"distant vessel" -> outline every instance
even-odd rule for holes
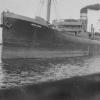
[[[60,20],[59,21],[55,20],[54,19],[53,24],[49,24],[50,18],[51,0],[48,0],[47,7],[47,18],[46,22],[43,18],[37,17],[34,19],[16,14],[9,12],[3,12],[2,15],[2,24],[0,25],[2,28],[2,38],[3,42],[2,55],[2,59],[6,59],[23,58],[50,58],[67,57],[71,57],[82,56],[99,54],[100,52],[100,41],[98,40],[93,40],[92,33],[94,32],[89,33],[85,30],[87,30],[86,27],[87,17],[85,13],[81,13],[81,19],[77,20],[72,19]]]

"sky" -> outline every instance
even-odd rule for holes
[[[14,12],[14,13],[26,16],[33,18],[36,16],[40,15],[41,16],[45,18],[46,18],[46,4],[47,0],[42,0],[45,2],[41,2],[41,6],[40,3],[41,0],[0,0],[0,15],[2,11],[6,11],[9,10],[10,12]],[[56,0],[56,2],[55,6],[53,2],[52,5],[51,16],[51,20],[54,19],[63,19],[72,18],[79,19],[80,17],[80,9],[85,6],[88,5],[98,3],[100,3],[100,0]],[[0,31],[0,39],[1,41],[1,36],[2,32],[1,34],[1,28]]]
[[[87,13],[88,19],[88,25],[87,29],[90,33],[91,31],[91,24],[93,24],[94,30],[94,32],[99,32],[100,34],[100,11],[90,10],[88,10],[88,15]]]
[[[42,17],[45,17],[46,15],[45,16],[46,12],[46,3],[41,7],[39,6],[41,6],[40,3],[41,0],[0,0],[0,13],[4,10],[8,10],[15,13],[22,15],[24,15],[30,17],[34,17],[34,16],[39,14],[40,11],[42,13],[40,13]],[[58,16],[58,20],[60,17],[61,19],[66,18],[79,18],[80,14],[80,9],[85,6],[90,4],[99,3],[100,3],[100,0],[55,0],[57,1],[56,3],[56,8],[53,3],[52,5],[52,13],[51,18],[52,20],[55,16],[57,18]],[[47,2],[47,0],[42,0],[42,1]],[[39,10],[40,7],[41,9]],[[54,9],[55,8],[57,9]]]

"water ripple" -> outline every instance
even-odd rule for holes
[[[85,57],[75,57],[77,58],[72,58],[58,59],[54,59],[50,60],[50,59],[43,60],[25,59],[19,59],[13,60],[15,59],[9,60],[2,60],[2,63],[0,65],[0,87],[3,88],[10,86],[14,86],[26,84],[33,83],[35,83],[43,81],[49,81],[58,80],[64,78],[68,78],[74,76],[85,75],[95,73],[99,73],[100,71],[100,57],[95,57],[91,58]]]

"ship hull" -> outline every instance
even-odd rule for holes
[[[3,59],[7,59],[20,58],[37,58],[35,59],[41,58],[45,59],[46,58],[54,58],[69,57],[84,56],[88,55],[88,51],[83,51],[77,50],[75,51],[76,50],[72,51],[66,50],[61,50],[57,51],[59,50],[55,50],[51,51],[53,50],[48,50],[44,49],[44,50],[35,49],[31,48],[32,49],[21,48],[11,47],[8,49],[9,48],[5,46],[4,48],[3,46],[3,50],[2,57]]]
[[[85,38],[74,36],[67,35],[67,32],[62,32],[52,28],[43,23],[41,23],[38,21],[33,20],[30,18],[25,17],[18,15],[4,12],[2,15],[2,38],[3,42],[2,51],[2,59],[23,58],[51,58],[66,57],[70,57],[83,56],[99,54],[100,48],[100,42],[96,40],[91,40],[87,38]]]

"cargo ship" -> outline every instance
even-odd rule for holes
[[[42,19],[44,18],[37,17],[33,19],[34,18],[31,18],[13,13],[9,12],[10,11],[4,12],[2,12],[1,17],[1,25],[0,25],[2,29],[2,59],[7,59],[26,58],[40,58],[38,59],[45,58],[54,58],[69,57],[86,56],[91,55],[95,55],[100,53],[100,42],[98,39],[94,39],[93,37],[93,28],[90,30],[92,30],[89,34],[89,32],[87,32],[87,12],[88,7],[81,9],[81,18],[78,20],[70,19],[58,20],[60,21],[54,20],[51,25],[50,20],[51,0],[48,0],[47,5],[47,20]],[[84,12],[85,10],[85,14]]]

